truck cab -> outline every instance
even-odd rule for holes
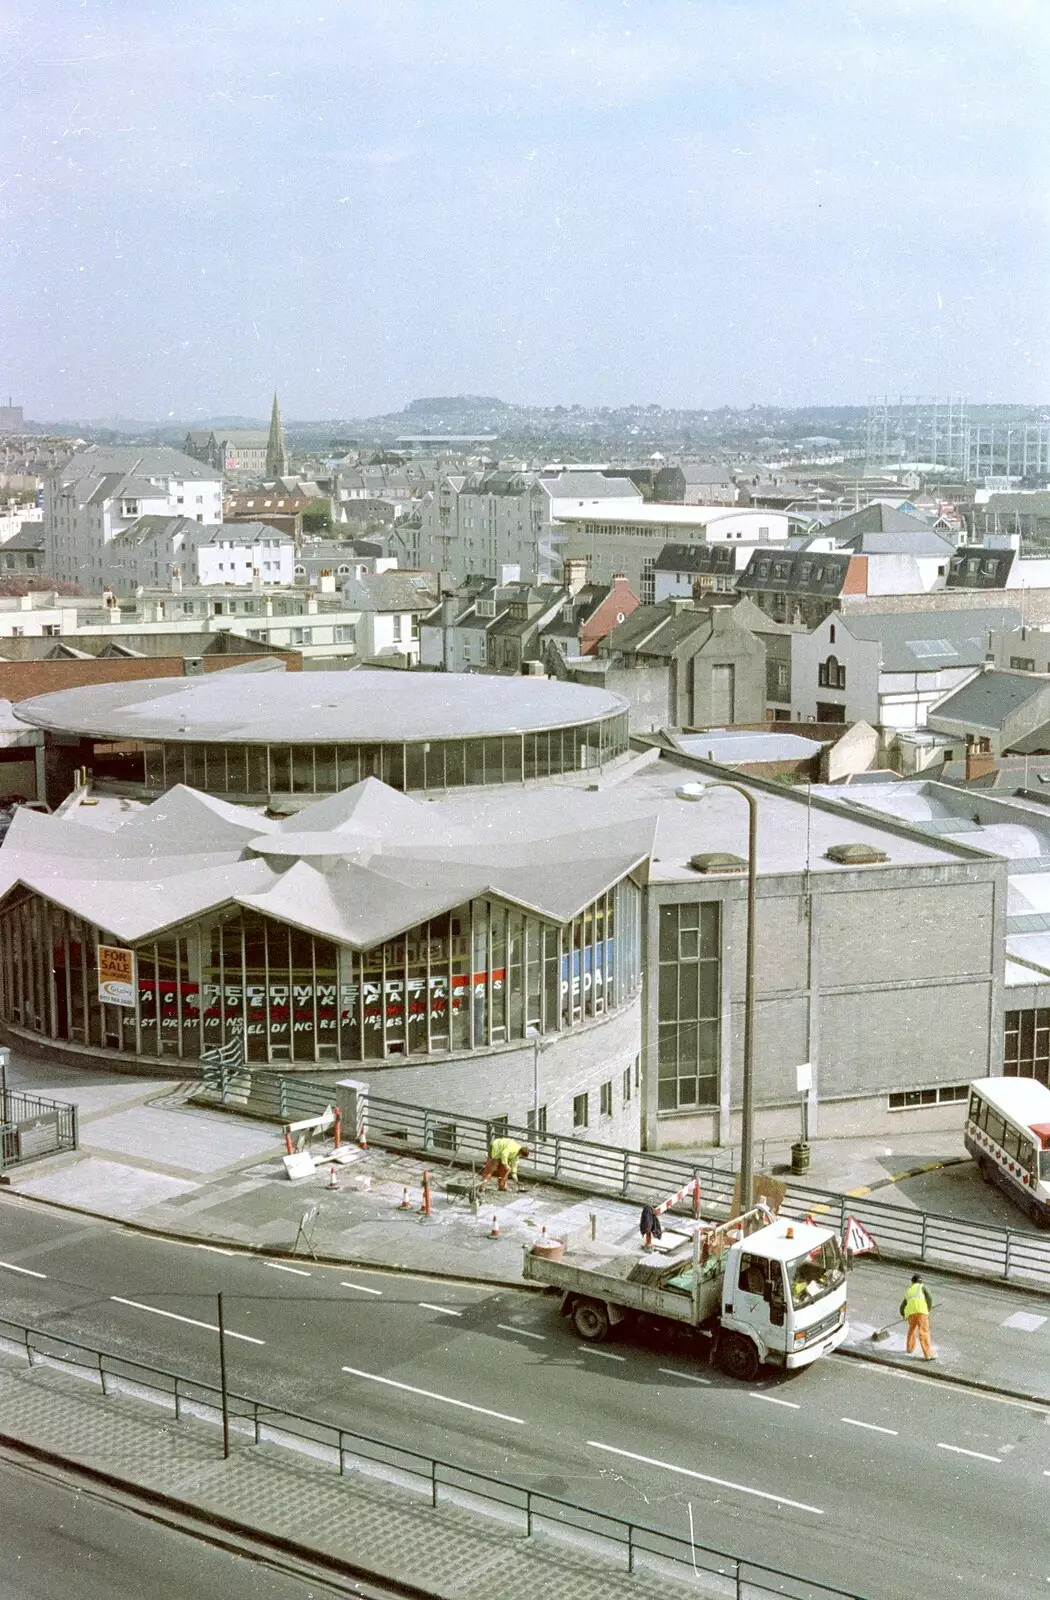
[[[840,1345],[849,1334],[846,1313],[846,1268],[839,1240],[827,1229],[805,1223],[777,1219],[729,1246],[725,1263],[717,1354],[723,1369],[749,1382],[764,1362],[792,1369],[805,1366]]]

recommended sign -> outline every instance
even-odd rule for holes
[[[136,972],[134,951],[99,944],[98,949],[98,969],[99,999],[101,1003],[129,1006],[134,1006],[136,1002]]]

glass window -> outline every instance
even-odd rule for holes
[[[845,1281],[845,1265],[838,1239],[833,1237],[819,1247],[786,1263],[786,1272],[794,1308],[801,1309],[824,1297],[840,1286]]]
[[[270,746],[269,752],[270,760],[270,780],[271,792],[280,793],[291,793],[291,772],[290,751],[287,746]]]
[[[661,906],[660,911],[658,1001],[658,1108],[664,1110],[717,1104],[719,1073],[719,1028],[721,973],[718,945],[718,921],[720,908],[717,902]]]
[[[600,1116],[610,1118],[613,1114],[613,1082],[609,1080],[600,1085]]]
[[[583,1129],[589,1126],[589,1093],[583,1093],[573,1097],[573,1129]]]

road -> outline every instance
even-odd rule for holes
[[[251,1259],[212,1248],[155,1240],[5,1198],[0,1204],[0,1274],[6,1316],[204,1379],[217,1375],[216,1293],[224,1295],[233,1388],[548,1492],[686,1535],[691,1505],[697,1539],[885,1600],[913,1595],[918,1571],[924,1592],[983,1600],[990,1594],[1045,1595],[1050,1575],[1050,1408],[985,1395],[938,1379],[834,1356],[793,1377],[772,1375],[750,1387],[734,1385],[702,1364],[684,1333],[667,1346],[638,1339],[583,1347],[547,1297],[389,1274]]]
[[[72,1600],[185,1600],[316,1600],[337,1595],[378,1595],[380,1590],[340,1586],[278,1570],[270,1563],[197,1538],[151,1515],[147,1516],[55,1469],[27,1464],[0,1450],[0,1524],[3,1528],[3,1559],[0,1563],[0,1600],[53,1600],[57,1594]]]

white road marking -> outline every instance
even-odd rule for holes
[[[846,1417],[841,1417],[840,1421],[847,1424],[856,1426],[870,1431],[874,1431],[893,1436],[898,1436],[898,1430],[893,1429]]]
[[[1047,1317],[1022,1311],[1018,1311],[1007,1317],[999,1326],[1005,1328],[1028,1332],[1035,1332],[1047,1322]]]
[[[874,1361],[861,1361],[834,1353],[830,1353],[820,1359],[852,1366],[854,1370],[860,1369],[870,1374],[896,1380],[937,1387],[958,1396],[961,1389],[969,1400],[979,1399],[1006,1406],[1023,1409],[1050,1417],[1050,1404],[995,1393],[974,1385],[956,1383],[923,1374],[905,1372],[894,1366],[885,1365]]]
[[[750,1392],[749,1397],[776,1404],[785,1407],[793,1409],[802,1409],[800,1404],[784,1400],[777,1397],[759,1392]]]
[[[309,1271],[302,1269],[298,1269],[275,1262],[268,1261],[263,1263],[271,1269],[302,1276],[312,1276]]]
[[[458,1318],[465,1314],[461,1311],[435,1304],[421,1302],[419,1304],[420,1308],[430,1310],[434,1312]]]
[[[657,1369],[661,1374],[687,1380],[698,1384],[710,1386],[714,1380],[690,1373],[680,1371],[673,1369],[662,1369]]]
[[[504,1324],[496,1324],[497,1328],[503,1331],[507,1331],[524,1337],[538,1341],[546,1341],[547,1337],[527,1330]]]
[[[587,1345],[578,1345],[577,1349],[584,1353],[619,1362],[625,1362],[627,1357],[617,1354],[597,1349]]]
[[[394,1380],[347,1366],[341,1367],[345,1373],[420,1396],[517,1425],[525,1426],[524,1419],[511,1416],[450,1397],[445,1396]]]
[[[39,1279],[46,1279],[47,1275],[41,1272],[26,1268],[10,1263],[0,1261],[0,1267],[14,1272],[19,1274],[26,1275]]]
[[[341,1281],[341,1286],[376,1296],[381,1296],[383,1291],[347,1281]]]
[[[739,1492],[781,1505],[818,1515],[825,1515],[822,1509],[798,1502],[781,1495],[767,1492],[708,1475],[694,1470],[607,1445],[598,1441],[587,1441],[588,1446],[651,1466],[677,1473],[694,1479]]]
[[[1002,1464],[1000,1457],[994,1456],[945,1443],[938,1442],[938,1448],[998,1464]]]
[[[193,1247],[212,1253],[216,1253],[228,1257],[232,1257],[239,1253],[235,1251],[205,1244],[193,1243]]]
[[[123,1305],[155,1314],[159,1316],[203,1329],[218,1334],[218,1326],[146,1304],[112,1295],[109,1300]],[[224,1329],[226,1337],[261,1346],[265,1344],[264,1340],[233,1331],[229,1329]]]

